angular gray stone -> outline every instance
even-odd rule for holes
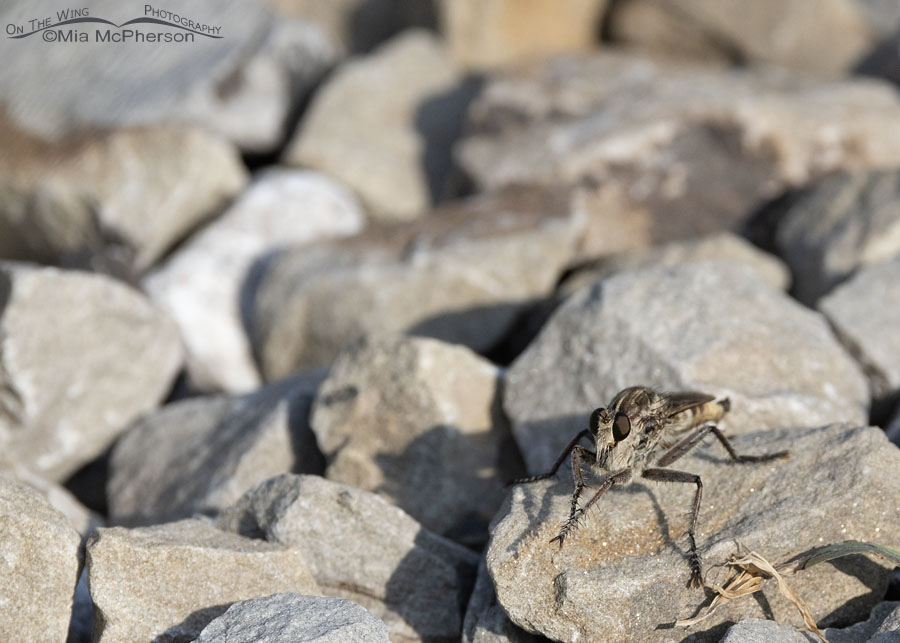
[[[0,586],[0,603],[2,610],[0,621],[0,640],[11,641],[57,642],[65,640],[72,615],[73,598],[82,564],[81,537],[64,515],[50,505],[40,493],[25,485],[0,477],[0,577],[4,578]]]
[[[649,49],[667,55],[696,51],[700,40],[710,51],[710,55],[745,62],[765,63],[794,68],[816,74],[839,76],[849,71],[876,41],[875,33],[870,28],[862,2],[858,0],[826,0],[811,4],[803,0],[766,0],[749,3],[724,3],[712,0],[631,0],[618,5],[607,20],[612,38],[636,48]],[[663,26],[667,28],[666,38],[660,43],[659,36]],[[808,28],[813,21],[818,29]]]
[[[894,260],[861,268],[851,279],[836,288],[819,301],[818,308],[827,317],[839,337],[853,357],[859,362],[868,378],[871,394],[875,401],[891,404],[900,398],[900,307],[891,303],[900,302],[900,254]]]
[[[159,268],[144,280],[143,285],[153,300],[178,323],[188,351],[188,366],[191,383],[195,388],[243,392],[256,388],[260,381],[244,326],[241,305],[253,293],[252,263],[286,246],[358,232],[364,226],[364,215],[355,199],[346,188],[319,173],[284,169],[273,169],[263,172],[227,212],[194,236]]]
[[[221,616],[213,620],[193,643],[216,643],[226,640],[230,643],[389,643],[388,631],[383,622],[359,605],[346,599],[294,594],[275,594],[271,596],[236,602]]]
[[[298,131],[284,155],[286,163],[317,169],[336,177],[355,191],[373,216],[387,220],[412,219],[424,214],[434,200],[433,195],[448,179],[451,164],[448,150],[460,128],[467,97],[455,89],[460,77],[439,39],[425,30],[411,30],[399,35],[366,57],[358,58],[342,65],[316,94]]]
[[[89,540],[87,546],[87,564],[89,584],[95,608],[95,639],[98,643],[159,640],[185,643],[194,639],[211,620],[219,616],[234,602],[281,592],[319,594],[319,589],[300,550],[227,533],[201,520],[186,520],[157,526],[130,530],[119,527],[99,529]]]
[[[790,283],[790,272],[781,260],[757,248],[744,239],[730,232],[721,232],[694,240],[670,243],[640,251],[623,252],[599,258],[576,269],[562,284],[562,290],[566,293],[571,293],[583,286],[593,283],[618,272],[656,266],[675,266],[710,261],[723,261],[749,266],[772,288],[786,290]]]
[[[686,536],[693,485],[651,485],[640,482],[608,491],[561,550],[552,540],[569,511],[573,477],[568,470],[549,480],[515,486],[495,520],[486,558],[500,604],[519,626],[560,641],[675,641],[692,635],[696,641],[718,641],[726,623],[750,617],[796,622],[797,612],[770,581],[763,586],[764,602],[745,598],[724,603],[711,617],[689,629],[667,629],[676,619],[692,617],[708,601],[704,591],[685,587],[689,574]],[[791,459],[769,463],[733,464],[718,443],[702,446],[680,460],[674,468],[700,475],[705,484],[696,537],[707,583],[722,585],[728,572],[721,565],[737,552],[740,544],[776,564],[821,545],[849,540],[890,541],[900,518],[900,482],[892,473],[900,464],[900,452],[888,442],[880,429],[837,424],[821,428],[765,431],[733,438],[737,452],[754,454],[790,449]],[[891,564],[860,556],[844,558],[836,565],[822,564],[789,576],[788,583],[805,600],[820,627],[864,619],[888,586]],[[598,485],[599,477],[585,473],[590,485]]]
[[[0,72],[0,95],[6,96],[5,107],[11,118],[36,134],[56,138],[74,130],[162,122],[194,122],[223,135],[247,152],[271,152],[285,137],[291,113],[335,59],[336,53],[321,32],[306,23],[273,16],[259,0],[225,5],[215,0],[198,0],[187,5],[160,9],[198,23],[220,28],[214,37],[195,34],[193,42],[125,42],[119,45],[98,41],[94,32],[120,34],[125,30],[104,24],[68,25],[19,39],[5,38],[0,45],[0,59],[28,61],[32,64],[6,65]],[[5,4],[0,12],[0,23],[20,26],[30,33],[29,19],[50,17],[56,25],[61,5],[53,0],[39,0],[28,4]],[[144,4],[128,5],[112,0],[98,0],[89,6],[89,16],[118,24],[147,16]],[[44,32],[68,34],[73,30],[88,35],[89,43],[44,42]],[[133,24],[126,28],[145,34],[185,34],[182,29],[156,24]]]
[[[621,273],[575,292],[556,312],[527,350],[508,369],[505,380],[504,407],[513,424],[513,431],[530,473],[545,472],[571,437],[585,427],[591,410],[606,405],[620,390],[636,384],[669,391],[694,390],[731,398],[731,409],[720,425],[730,433],[821,424],[842,420],[860,423],[867,421],[868,389],[861,371],[831,333],[823,318],[765,284],[751,268],[725,263],[710,262]]]
[[[824,82],[774,69],[733,71],[664,62],[604,51],[590,56],[563,56],[514,69],[491,80],[469,110],[468,135],[457,148],[459,162],[483,192],[509,185],[587,185],[607,207],[601,208],[590,244],[607,253],[614,250],[605,239],[618,236],[622,227],[642,226],[653,242],[693,238],[715,231],[734,228],[757,207],[788,189],[838,169],[881,167],[900,164],[900,99],[890,86],[867,80]]]
[[[829,643],[895,643],[900,635],[900,628],[898,602],[883,602],[875,606],[867,620],[845,628],[826,628],[823,632]],[[802,632],[787,624],[758,619],[744,619],[730,628],[720,643],[818,643],[819,639],[810,633]],[[796,618],[791,622],[797,622]]]
[[[477,579],[467,606],[461,643],[545,643],[548,639],[526,632],[513,623],[498,603],[491,578],[488,574],[484,559],[482,559],[478,569]]]
[[[298,374],[254,393],[234,398],[218,397],[194,398],[170,405],[137,421],[117,443],[110,458],[107,489],[110,517],[114,523],[124,525],[144,525],[186,518],[196,513],[213,514],[237,501],[244,492],[271,476],[288,472],[323,473],[325,464],[309,425],[309,411],[324,373]]]
[[[246,173],[236,149],[231,144],[198,128],[164,124],[85,133],[54,143],[40,140],[4,122],[0,114],[0,125],[7,151],[0,158],[0,257],[106,271],[130,279],[143,272],[189,231],[217,212],[246,183]]]
[[[895,643],[900,637],[900,603],[894,602],[881,602],[873,608],[867,620],[842,629],[828,628],[824,632],[830,643]]]
[[[34,472],[54,480],[61,480],[104,451],[138,414],[154,409],[168,392],[182,362],[182,351],[176,328],[138,292],[105,276],[11,263],[0,263],[0,443],[8,456]]]
[[[810,305],[852,274],[857,268],[900,256],[900,171],[887,170],[866,172],[840,173],[822,180],[795,196],[777,228],[776,243],[780,254],[790,267],[793,274],[795,297]]]
[[[476,554],[425,529],[406,513],[375,495],[317,477],[285,474],[271,479],[249,492],[231,509],[219,517],[218,524],[223,528],[301,550],[324,594],[355,600],[384,621],[394,642],[437,641],[459,640],[465,603],[474,580],[477,558]]]
[[[745,618],[730,627],[720,643],[816,643],[818,638],[806,633],[798,631],[789,624],[755,618]]]
[[[504,496],[503,481],[517,476],[516,472],[502,469],[503,459],[514,459],[516,449],[500,406],[500,369],[466,348],[424,338],[381,337],[357,342],[340,355],[318,393],[310,422],[328,462],[327,478],[382,495],[434,532],[473,546],[486,542],[488,524]]]
[[[584,217],[564,194],[522,190],[475,198],[444,207],[422,221],[371,228],[356,237],[294,248],[275,257],[265,270],[253,308],[251,338],[265,379],[274,379],[299,369],[329,365],[345,346],[365,335],[402,332],[465,345],[477,351],[487,351],[504,336],[520,312],[533,300],[547,295],[573,254],[584,227]]]

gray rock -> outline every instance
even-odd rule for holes
[[[329,461],[327,478],[380,494],[434,532],[475,547],[487,541],[487,525],[504,498],[503,480],[517,477],[514,471],[501,472],[501,465],[516,449],[500,406],[500,369],[465,348],[423,338],[384,337],[357,342],[338,358],[318,394],[311,420],[318,442]]]
[[[316,94],[300,128],[283,156],[287,163],[317,169],[336,177],[356,192],[374,217],[387,220],[413,219],[426,212],[449,175],[451,163],[449,149],[460,128],[468,97],[455,88],[460,78],[439,40],[424,30],[413,30],[397,36],[368,56],[351,61],[341,66]]]
[[[389,643],[388,631],[383,622],[359,605],[346,599],[294,594],[276,594],[271,596],[243,601],[234,604],[221,616],[213,620],[193,643],[213,643],[226,640],[233,643]]]
[[[101,23],[63,26],[20,39],[6,38],[0,45],[0,58],[40,62],[39,69],[32,64],[6,65],[0,72],[0,90],[9,116],[25,128],[43,136],[55,138],[77,129],[163,122],[194,122],[226,136],[245,151],[264,152],[276,148],[284,137],[290,115],[337,55],[321,32],[305,23],[272,16],[259,0],[225,5],[215,0],[199,0],[183,7],[179,17],[221,29],[216,34],[193,36],[193,42],[127,42],[118,45],[98,41],[94,33],[124,34],[124,30]],[[28,20],[50,16],[55,25],[60,6],[52,0],[40,0],[26,5],[3,5],[0,22],[31,29]],[[148,16],[144,5],[125,5],[115,0],[98,0],[89,7],[90,16],[120,24]],[[184,35],[183,29],[155,24],[133,24],[126,28],[145,34]],[[44,33],[64,35],[73,31],[85,34],[90,42],[44,42]]]
[[[250,335],[265,378],[272,380],[299,369],[328,365],[345,346],[365,335],[404,332],[466,345],[477,351],[487,351],[503,337],[520,313],[533,300],[548,294],[573,254],[584,227],[584,217],[564,194],[521,190],[471,199],[442,208],[422,221],[371,228],[356,237],[294,248],[274,258],[263,274],[253,310]]]
[[[3,607],[3,615],[0,619],[0,640],[11,641],[57,642],[65,640],[72,615],[73,597],[82,565],[81,538],[64,515],[52,507],[40,493],[25,485],[0,477],[0,565],[3,581],[0,585],[0,603]]]
[[[640,227],[655,242],[693,238],[724,229],[733,229],[758,206],[790,188],[837,169],[879,167],[900,163],[900,126],[900,97],[887,85],[866,80],[822,82],[772,69],[735,72],[604,52],[588,56],[563,56],[512,70],[488,83],[469,111],[468,136],[458,145],[458,161],[483,191],[510,185],[592,185],[593,199],[605,203],[585,250],[599,254],[616,250],[605,239],[622,235],[621,227]]]
[[[241,303],[253,294],[253,263],[285,246],[358,232],[363,227],[364,215],[353,196],[341,185],[318,173],[276,168],[262,173],[227,212],[194,236],[144,282],[144,287],[154,301],[178,323],[188,350],[188,366],[191,383],[194,388],[246,392],[258,387],[260,381],[244,326]]]
[[[845,628],[826,628],[824,633],[829,643],[897,643],[900,628],[898,602],[883,602],[875,606],[867,620]],[[730,628],[720,643],[818,643],[819,639],[809,633],[801,632],[787,624],[758,619],[744,619]]]
[[[61,480],[104,451],[135,417],[156,407],[167,393],[182,362],[182,351],[175,326],[159,314],[142,295],[124,285],[104,276],[10,263],[0,263],[0,442],[9,457],[25,467],[49,479]]]
[[[215,397],[190,399],[170,405],[137,421],[117,443],[111,455],[107,488],[110,517],[116,524],[135,525],[159,523],[189,517],[196,513],[213,514],[237,501],[245,491],[271,476],[288,472],[323,473],[325,464],[308,423],[309,410],[324,373],[297,375],[248,395],[233,398]]]
[[[479,565],[477,579],[467,606],[463,628],[462,643],[540,643],[548,640],[525,631],[513,623],[498,603],[491,578],[488,574],[484,558]]]
[[[585,426],[591,409],[606,405],[620,390],[635,384],[663,390],[697,390],[731,398],[731,410],[720,425],[726,432],[741,433],[765,428],[806,426],[842,420],[860,423],[867,421],[868,393],[863,374],[831,333],[823,318],[765,284],[749,267],[713,262],[621,273],[575,293],[554,314],[535,341],[509,368],[505,381],[504,407],[513,423],[513,431],[530,473],[544,472],[571,437]]]
[[[87,564],[89,585],[95,608],[95,639],[98,643],[151,640],[185,642],[193,640],[209,622],[224,613],[230,604],[242,600],[283,592],[318,594],[319,590],[299,549],[288,548],[222,531],[203,521],[187,520],[158,526],[130,530],[119,527],[99,529],[87,543]]]
[[[853,273],[857,268],[900,255],[900,171],[840,173],[823,180],[797,195],[792,201],[777,229],[776,240],[779,252],[792,270],[795,296],[803,302],[811,304]]]
[[[745,265],[753,269],[771,288],[786,290],[790,283],[790,274],[785,264],[776,257],[760,250],[741,237],[729,232],[721,232],[690,241],[668,243],[641,251],[622,252],[600,258],[579,267],[568,276],[561,286],[564,293],[571,293],[579,288],[619,272],[655,266],[674,266],[711,261],[722,261]]]
[[[632,0],[616,6],[608,20],[611,35],[615,40],[668,55],[698,51],[702,43],[714,58],[725,58],[737,61],[765,63],[794,68],[812,73],[838,76],[848,72],[877,40],[868,22],[863,2],[856,0],[826,0],[813,5],[801,0],[767,0],[750,3],[722,3],[715,0]],[[812,20],[822,29],[809,29]],[[658,38],[665,27],[667,31],[661,42]]]
[[[685,533],[694,489],[683,485],[649,485],[639,482],[607,492],[562,549],[550,541],[569,512],[573,476],[567,470],[553,479],[514,487],[494,524],[486,561],[501,605],[517,625],[560,641],[672,641],[691,636],[698,641],[717,641],[728,623],[751,617],[795,623],[797,612],[770,581],[763,586],[763,600],[745,598],[724,603],[711,617],[691,629],[667,629],[676,619],[692,617],[707,601],[703,590],[685,588],[689,574]],[[705,485],[696,536],[707,583],[722,585],[728,572],[721,566],[742,546],[777,564],[814,547],[850,539],[876,541],[891,537],[900,514],[896,501],[900,484],[892,473],[900,464],[900,453],[877,428],[837,425],[814,429],[775,430],[737,436],[732,440],[738,453],[767,453],[790,448],[791,459],[759,464],[733,464],[718,443],[697,449],[677,462],[676,469],[700,475]],[[891,565],[861,556],[844,558],[834,565],[819,565],[790,576],[789,584],[807,603],[820,627],[865,618],[887,587]],[[588,473],[589,484],[597,485],[597,477]]]
[[[494,0],[487,9],[480,0],[441,0],[439,4],[442,20],[442,30],[454,59],[462,67],[479,70],[501,67],[514,62],[544,57],[562,52],[589,50],[597,45],[602,18],[608,4],[607,0],[533,0],[525,4],[510,0]]]
[[[243,187],[247,175],[236,149],[225,141],[202,130],[182,126],[164,125],[85,133],[54,143],[40,140],[1,120],[6,151],[0,158],[0,257],[87,268],[130,278],[144,271],[187,233],[217,211]]]
[[[842,342],[854,358],[859,362],[868,378],[871,393],[876,405],[891,406],[900,396],[900,309],[889,302],[900,302],[900,254],[894,260],[862,268],[856,275],[819,301],[818,308],[828,318]]]
[[[867,620],[842,629],[829,628],[824,631],[829,643],[896,643],[900,638],[900,603],[894,602],[882,602],[875,606],[872,610]]]
[[[459,640],[465,603],[474,580],[477,557],[473,552],[425,529],[406,513],[375,495],[314,476],[300,476],[285,474],[262,483],[218,519],[218,524],[223,528],[301,550],[324,594],[353,599],[385,621],[393,642],[438,641]]]
[[[769,620],[754,618],[745,618],[729,628],[725,636],[720,643],[814,643],[819,640],[810,634],[800,632],[790,625]]]

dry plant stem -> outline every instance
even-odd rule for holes
[[[794,563],[781,564],[777,567],[755,552],[751,552],[745,556],[728,563],[738,571],[725,583],[724,587],[710,586],[717,594],[704,615],[689,619],[676,621],[677,626],[690,626],[700,622],[710,616],[724,602],[755,593],[761,589],[763,580],[770,578],[776,579],[779,592],[797,608],[804,622],[804,627],[799,631],[809,631],[824,643],[829,643],[817,626],[807,605],[792,589],[784,579],[783,574],[795,573],[801,567]]]

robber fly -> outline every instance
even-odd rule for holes
[[[636,477],[663,482],[678,482],[696,484],[696,489],[688,532],[690,549],[689,558],[691,572],[689,587],[700,587],[703,583],[700,561],[696,546],[695,534],[702,494],[702,482],[698,475],[666,468],[694,448],[712,432],[735,462],[744,463],[762,462],[790,457],[788,451],[755,456],[738,454],[716,424],[731,407],[728,398],[717,400],[714,396],[696,392],[660,393],[644,387],[629,387],[615,396],[608,408],[599,408],[590,413],[589,426],[574,437],[547,473],[517,480],[513,483],[528,483],[552,477],[570,454],[575,487],[572,495],[570,513],[557,536],[551,539],[562,547],[566,538],[588,511],[606,491],[615,485],[625,484]],[[582,467],[584,462],[607,477],[584,506],[579,507],[579,500],[585,487]],[[597,451],[591,451],[578,443],[585,437],[592,437]]]

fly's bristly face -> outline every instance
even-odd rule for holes
[[[600,468],[607,470],[619,469],[629,465],[633,461],[634,449],[634,439],[636,432],[632,430],[631,420],[627,414],[615,409],[598,408],[592,412],[589,422],[590,429],[595,441],[597,452],[597,463]]]

